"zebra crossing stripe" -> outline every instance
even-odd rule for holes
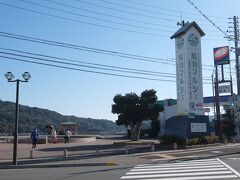
[[[218,158],[216,158],[217,160],[231,171],[239,177],[240,177],[240,173],[239,173],[231,167],[222,161]]]
[[[188,172],[198,172],[205,171],[203,172],[208,171],[216,171],[229,170],[225,167],[221,168],[214,168],[204,169],[206,168],[202,169],[187,169],[175,170],[177,169],[171,170],[155,171],[147,171],[141,172],[143,171],[139,172],[130,172],[126,174],[128,175],[132,175],[147,174],[156,174],[169,173],[173,173]]]
[[[168,174],[164,174],[148,175],[134,175],[128,176],[124,176],[120,179],[137,179],[142,178],[140,179],[147,178],[152,178],[169,177],[174,177],[178,176],[176,177],[183,176],[192,176],[209,175],[215,175],[228,174],[232,174],[232,172],[228,170],[227,171],[211,172],[198,172],[184,173],[180,173]]]
[[[238,177],[235,175],[221,175],[219,176],[209,176],[193,177],[179,177],[169,178],[153,179],[140,179],[143,180],[184,180],[182,179],[187,180],[203,180],[218,179],[227,179],[234,178],[234,179]]]
[[[203,168],[201,169],[206,168],[204,169],[210,168],[214,168],[218,167],[220,168],[225,166],[223,165],[216,165],[218,166],[214,165],[210,165],[212,166],[200,166],[202,167],[197,166],[181,167],[169,167],[159,168],[155,168],[139,169],[133,169],[130,171],[153,171],[166,170],[170,170],[185,169],[196,169]]]
[[[192,164],[193,163],[187,164],[188,163],[182,164],[172,164],[160,165],[156,165],[141,167],[135,167],[135,169],[143,169],[143,168],[145,169],[150,168],[154,168],[159,167],[157,168],[172,167],[181,167],[190,166],[188,165],[193,166],[199,166],[214,165],[222,165],[218,162],[213,162],[215,163],[206,163]]]
[[[145,180],[195,180],[220,179],[238,179],[240,176],[240,174],[232,168],[223,162],[219,159],[205,159],[203,160],[195,160],[175,163],[161,164],[162,165],[154,164],[150,164],[140,165],[135,167],[127,173],[120,179],[130,179],[134,180],[138,179]]]
[[[190,162],[193,163],[197,162],[195,163],[200,162],[216,162],[216,159],[202,159],[198,160],[193,160],[185,162],[186,163]],[[140,164],[142,165],[137,165],[138,167],[143,166],[154,165],[152,164]],[[159,159],[158,158],[158,160],[159,160]],[[162,160],[162,159],[161,158],[161,160]]]

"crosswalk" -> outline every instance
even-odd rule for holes
[[[162,164],[145,164],[139,165],[135,167],[131,170],[124,176],[120,179],[141,180],[193,180],[224,179],[240,179],[240,174],[222,161],[217,158],[216,159],[212,159],[194,160],[182,162]]]

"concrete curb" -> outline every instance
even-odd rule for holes
[[[197,157],[193,158],[178,158],[166,161],[169,162],[173,162],[184,161],[195,160],[204,159],[213,158],[227,156],[229,155],[240,154],[240,152],[235,152],[233,153],[228,153],[215,155],[211,155],[203,157],[204,156],[200,157],[195,158]]]
[[[3,169],[26,169],[31,168],[29,169],[36,168],[52,168],[69,167],[78,167],[95,166],[114,166],[118,165],[118,164],[111,162],[106,162],[102,163],[80,163],[64,164],[65,163],[61,164],[38,164],[32,165],[34,164],[26,165],[0,165],[0,170]]]

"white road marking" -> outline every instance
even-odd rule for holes
[[[130,179],[137,180],[135,179],[148,180],[192,180],[223,179],[239,179],[240,174],[232,168],[220,160],[218,159],[203,159],[201,160],[196,160],[180,162],[176,163],[158,164],[145,164],[139,165],[135,167],[127,173],[120,179]]]
[[[199,166],[191,167],[193,166],[183,167],[173,167],[155,168],[139,169],[135,169],[135,168],[130,171],[151,171],[158,170],[156,171],[163,170],[171,170],[186,169],[192,169],[207,168],[205,169],[210,168],[214,168],[218,167],[221,168],[225,166],[223,165],[217,165],[219,166],[213,165],[215,166]]]
[[[183,164],[178,163],[180,164],[176,163],[169,164],[159,165],[144,166],[138,167],[134,167],[137,169],[145,168],[149,168],[164,167],[182,167],[191,165],[192,166],[198,166],[213,165],[218,165],[221,163],[217,162],[209,162],[203,163],[203,162],[201,163],[181,163]]]
[[[220,154],[223,152],[221,151],[211,151],[211,153]]]
[[[226,159],[235,160],[240,160],[240,158],[228,158]]]
[[[177,170],[175,169],[171,170],[155,171],[144,171],[138,172],[140,171],[136,172],[136,171],[127,173],[125,173],[129,175],[146,174],[156,174],[169,173],[173,173],[188,172],[198,172],[205,171],[203,172],[210,171],[216,171],[229,170],[225,167],[221,167],[223,168],[209,168],[205,169],[207,168],[199,169],[185,169]]]
[[[234,179],[238,176],[234,175],[221,175],[219,176],[207,176],[201,177],[203,176],[199,177],[179,177],[169,178],[153,179],[140,179],[143,180],[202,180],[217,179],[227,179],[234,178]]]
[[[230,171],[222,171],[218,172],[214,171],[216,172],[200,172],[184,173],[164,174],[148,175],[134,175],[128,176],[124,176],[120,179],[129,179],[146,178],[150,178],[167,177],[171,177],[188,176],[193,176],[210,175],[217,175],[226,174],[224,175],[228,174],[232,174],[232,172]]]
[[[240,173],[239,173],[231,167],[222,161],[220,159],[216,158],[217,160],[231,171],[239,177],[240,177]]]

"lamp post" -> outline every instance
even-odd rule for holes
[[[14,139],[13,156],[13,165],[17,165],[17,152],[18,136],[18,122],[19,106],[19,102],[18,104],[19,96],[19,83],[22,82],[28,82],[28,81],[31,77],[30,73],[28,72],[24,72],[22,75],[24,79],[25,80],[22,80],[18,79],[14,80],[14,76],[11,72],[7,72],[5,75],[6,79],[7,77],[8,82],[16,82],[16,100],[15,117],[15,124],[14,135]]]

